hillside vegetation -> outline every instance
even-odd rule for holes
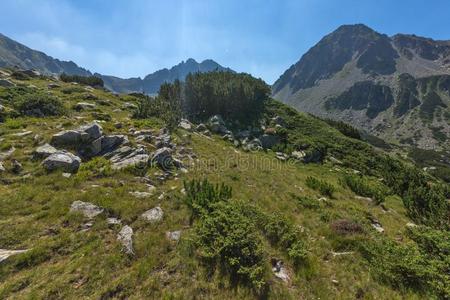
[[[163,85],[155,98],[139,94],[113,95],[102,88],[40,76],[19,80],[11,77],[12,71],[4,70],[1,74],[12,85],[0,87],[0,299],[201,299],[446,299],[450,297],[449,185],[400,158],[364,143],[353,128],[298,112],[269,97],[270,90],[265,83],[248,75],[218,72],[189,75],[185,81]],[[72,162],[57,167],[49,162],[56,154]]]

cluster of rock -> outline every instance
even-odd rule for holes
[[[253,127],[249,127],[245,130],[241,130],[235,133],[228,129],[224,121],[218,114],[210,118],[206,124],[201,123],[195,127],[188,121],[186,120],[181,120],[179,127],[189,131],[191,131],[195,128],[195,131],[201,134],[208,136],[212,133],[222,135],[223,139],[233,143],[235,147],[239,147],[246,151],[250,151],[269,150],[281,142],[280,130],[281,131],[286,128],[286,123],[284,119],[279,116],[275,116],[267,122],[267,126],[263,125],[259,128]],[[305,145],[304,149],[297,150],[290,153],[276,152],[276,158],[283,161],[290,159],[301,161],[306,163],[313,162],[318,162],[323,159],[323,155],[318,149],[308,149],[310,145]]]
[[[43,164],[44,168],[50,171],[57,169],[61,169],[65,172],[73,173],[77,171],[82,161],[90,159],[96,156],[103,156],[111,161],[113,169],[122,169],[131,166],[144,167],[150,164],[155,164],[161,167],[164,171],[168,171],[173,168],[183,168],[183,163],[172,155],[177,151],[176,146],[172,141],[169,132],[165,129],[161,130],[158,134],[154,135],[152,131],[148,130],[129,130],[134,137],[136,142],[142,142],[153,143],[156,149],[153,153],[149,153],[146,146],[139,144],[135,146],[130,145],[127,135],[104,135],[101,125],[93,123],[74,130],[65,130],[53,135],[50,144],[46,144],[38,147],[33,154],[34,159],[44,159]],[[186,155],[186,148],[183,147],[179,149],[184,153],[179,156]]]
[[[70,212],[75,213],[79,213],[89,220],[87,223],[82,226],[82,231],[88,231],[93,225],[93,220],[99,215],[105,213],[105,209],[88,202],[78,201],[74,201],[71,205]],[[122,225],[122,221],[115,217],[108,217],[106,220],[109,225],[113,227],[118,226],[122,227],[117,235],[117,239],[122,245],[124,252],[130,255],[134,255],[133,240],[134,230],[128,225]],[[144,221],[153,224],[161,222],[164,216],[164,211],[158,206],[144,212],[141,216]],[[172,242],[177,242],[181,236],[181,230],[171,231],[166,232],[166,238]]]

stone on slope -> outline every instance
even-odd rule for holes
[[[170,241],[174,242],[178,242],[181,237],[181,231],[179,230],[175,231],[170,231],[166,232],[166,238]]]
[[[111,151],[122,144],[123,144],[129,141],[128,140],[127,136],[123,135],[104,135],[101,141],[101,149],[103,153],[105,153]]]
[[[80,129],[79,130],[88,134],[88,138],[91,140],[93,140],[97,139],[101,137],[103,133],[102,127],[96,123],[94,123],[80,127]]]
[[[267,149],[271,148],[277,144],[280,140],[279,136],[276,135],[264,134],[263,135],[259,137],[259,138],[262,148]]]
[[[5,260],[9,257],[18,254],[23,253],[29,251],[27,250],[12,250],[0,249],[0,262],[4,261]]]
[[[71,212],[77,212],[81,213],[86,217],[90,219],[91,219],[102,213],[105,210],[93,204],[88,202],[78,201],[74,201],[71,206],[70,211]]]
[[[123,247],[124,252],[130,255],[134,255],[132,236],[133,238],[133,230],[130,226],[126,225],[124,226],[123,226],[118,235],[117,238],[121,243]]]
[[[78,111],[94,109],[96,107],[95,104],[86,102],[79,102],[73,106],[73,109]]]
[[[156,207],[151,209],[147,211],[142,214],[142,218],[147,221],[151,223],[155,223],[161,221],[163,217],[164,214],[162,209],[158,206]]]
[[[55,134],[52,137],[50,144],[57,147],[70,146],[74,147],[81,143],[82,138],[82,134],[80,131],[74,130],[66,130]]]
[[[76,173],[81,163],[81,159],[77,156],[65,150],[61,150],[54,153],[49,156],[44,160],[42,164],[47,171],[51,171],[59,169],[71,173]]]
[[[185,119],[181,119],[180,124],[179,122],[179,127],[188,131],[192,131],[193,125],[192,127],[192,123],[189,122],[189,121]]]
[[[275,277],[285,282],[289,282],[290,281],[290,277],[287,270],[284,266],[284,264],[281,260],[273,259],[272,260],[272,270],[274,273]]]
[[[57,152],[58,150],[49,144],[48,143],[41,146],[37,147],[33,153],[33,158],[36,159],[42,159],[46,158],[51,155]]]
[[[167,147],[162,147],[164,148],[157,149],[153,154],[151,160],[152,163],[156,164],[164,170],[169,169],[171,168],[173,164],[173,160],[172,155],[171,156],[172,151],[171,149]]]

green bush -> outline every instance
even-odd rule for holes
[[[427,227],[409,228],[408,235],[414,241],[405,245],[396,243],[385,238],[362,244],[361,249],[364,257],[368,260],[372,267],[372,271],[377,279],[399,289],[410,289],[420,293],[429,298],[433,298],[446,299],[450,298],[450,235],[448,231],[435,230]]]
[[[212,270],[219,266],[221,274],[228,274],[232,283],[242,283],[250,286],[257,291],[262,292],[267,283],[267,271],[266,256],[264,252],[261,238],[257,235],[257,229],[253,221],[247,216],[243,207],[238,204],[230,202],[218,202],[213,205],[214,209],[210,213],[202,215],[201,221],[197,224],[196,229],[198,253],[201,259],[208,263]]]
[[[447,200],[448,185],[434,182],[424,173],[420,170],[414,167],[410,167],[399,161],[387,157],[380,160],[377,166],[383,176],[385,184],[396,194],[401,197],[409,215],[415,222],[436,228],[447,229],[450,227],[449,223],[450,215],[450,205]]]
[[[308,176],[306,180],[306,185],[310,188],[316,190],[318,190],[321,194],[329,197],[332,198],[335,190],[335,187],[325,181],[317,179],[311,176]]]
[[[209,183],[207,179],[200,181],[195,179],[189,182],[184,181],[184,186],[186,193],[185,202],[190,209],[191,209],[193,218],[199,217],[202,214],[211,212],[213,204],[218,203],[216,202],[226,201],[230,199],[232,195],[232,188],[222,183],[220,186]]]
[[[348,137],[356,139],[361,140],[361,136],[359,130],[352,126],[348,124],[341,121],[337,121],[329,119],[325,119],[325,123],[326,122],[331,126],[335,128],[341,132],[344,135]]]
[[[181,113],[179,104],[166,99],[160,96],[156,97],[157,98],[147,97],[138,99],[137,108],[133,114],[133,118],[140,119],[158,118],[163,121],[166,127],[173,129],[177,127],[181,119]]]
[[[16,110],[23,116],[43,117],[48,116],[60,116],[66,113],[66,111],[62,103],[58,98],[44,94],[37,93],[35,94],[28,94],[24,96],[19,98],[14,104]]]
[[[293,198],[303,207],[309,209],[316,209],[320,208],[320,202],[315,199],[312,198],[307,196],[302,196],[292,195]]]
[[[278,214],[270,215],[264,214],[260,216],[260,228],[262,228],[264,234],[272,245],[277,246],[286,251],[289,257],[297,266],[307,258],[307,251],[299,229],[295,227],[292,223],[285,219],[282,215]]]
[[[86,85],[97,87],[103,87],[104,83],[102,79],[98,77],[94,76],[89,76],[69,75],[68,75],[64,73],[60,75],[60,80],[64,82],[75,82]]]
[[[386,195],[387,197],[388,192],[387,188],[382,184],[377,182],[376,179],[370,180],[362,176],[347,175],[343,177],[343,183],[351,189],[355,193],[358,195],[374,199],[377,204],[384,202]]]

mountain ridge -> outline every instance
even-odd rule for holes
[[[450,147],[449,143],[444,139],[437,139],[435,135],[450,137],[450,128],[446,122],[450,100],[446,76],[450,75],[450,41],[440,41],[408,34],[397,34],[390,37],[361,24],[343,25],[323,38],[282,74],[272,87],[274,97],[300,110],[322,117],[343,121],[391,142],[415,146],[425,149],[444,149]],[[429,104],[434,108],[428,109]],[[407,109],[400,114],[397,112]]]
[[[0,67],[17,67],[21,69],[34,69],[46,75],[58,75],[64,73],[71,75],[91,76],[93,75],[104,79],[105,87],[116,93],[123,93],[140,92],[150,94],[154,94],[158,92],[160,85],[166,82],[170,83],[177,79],[184,80],[188,73],[203,72],[208,72],[216,70],[222,71],[235,72],[229,68],[224,67],[211,59],[206,59],[199,63],[194,58],[189,58],[170,68],[163,68],[147,75],[143,78],[138,77],[124,78],[92,72],[79,66],[72,61],[62,61],[47,55],[43,52],[32,49],[0,33]]]

